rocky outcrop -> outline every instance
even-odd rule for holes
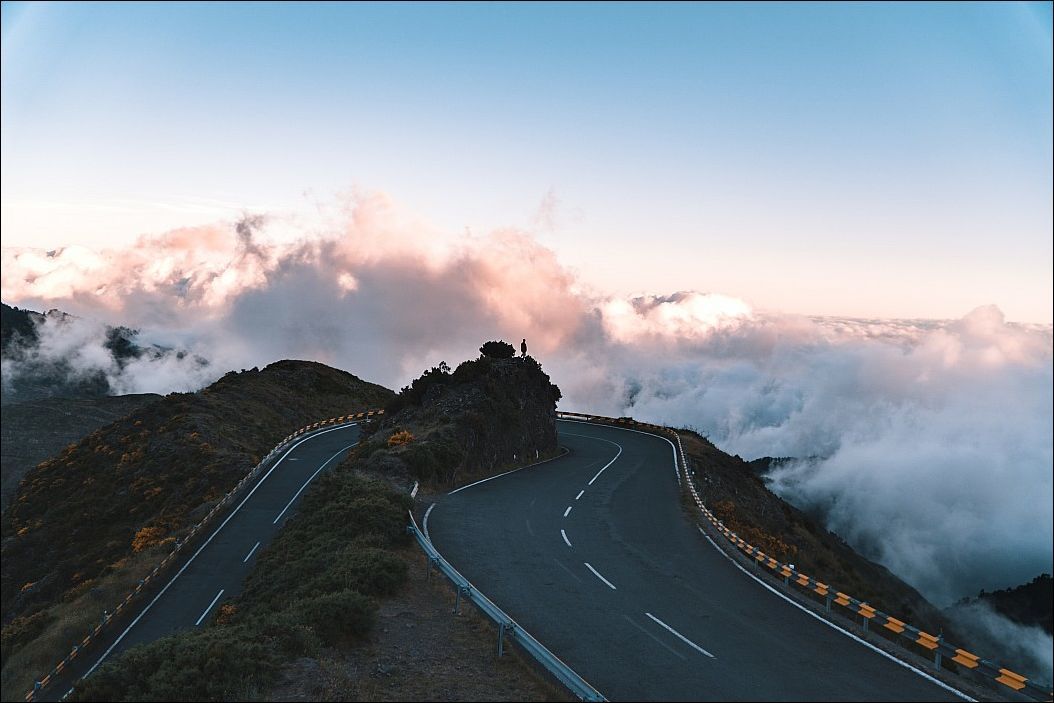
[[[443,364],[430,370],[403,390],[361,451],[359,458],[367,458],[367,469],[411,482],[417,480],[436,487],[449,488],[554,454],[557,450],[555,407],[561,393],[532,357],[498,359],[482,356],[475,360],[463,362],[453,373]]]

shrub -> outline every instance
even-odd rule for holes
[[[397,396],[385,405],[385,414],[390,415],[394,414],[406,407],[420,405],[428,389],[435,385],[442,385],[449,382],[451,376],[449,366],[442,360],[439,365],[427,370],[409,385],[402,388]]]
[[[515,354],[515,348],[510,344],[500,341],[486,341],[480,348],[480,353],[484,356],[496,359],[505,359],[512,358]]]
[[[403,445],[413,441],[414,438],[412,433],[407,430],[399,430],[391,435],[387,442],[388,447],[394,447]]]
[[[163,638],[129,650],[119,657],[109,660],[90,677],[79,682],[71,700],[145,701],[186,700],[238,700],[238,693],[261,679],[265,682],[273,681],[280,661],[279,651],[273,640],[258,637],[256,630],[244,627],[212,627]]]
[[[402,454],[402,457],[411,468],[418,479],[426,483],[445,483],[450,481],[454,472],[464,459],[464,454],[458,445],[451,440],[431,439],[424,443],[415,444]]]
[[[367,598],[354,590],[343,590],[302,601],[297,609],[303,620],[313,628],[324,645],[329,646],[364,636],[370,632],[374,622],[374,610]]]
[[[335,575],[342,588],[351,589],[369,596],[385,596],[394,594],[406,580],[407,570],[405,562],[387,550],[376,548],[365,548],[357,547],[346,551],[339,559]]]
[[[357,640],[368,634],[375,623],[375,605],[369,597],[391,595],[405,582],[407,566],[390,548],[406,539],[405,522],[410,499],[381,480],[365,478],[350,471],[340,470],[323,475],[305,494],[299,512],[259,557],[240,597],[221,606],[212,624],[130,649],[105,664],[89,678],[79,683],[73,700],[250,700],[275,682],[285,661],[298,656],[318,656],[319,648]],[[5,646],[17,636],[16,630],[5,631]]]
[[[165,533],[163,529],[159,527],[148,527],[141,528],[136,534],[132,542],[132,548],[134,552],[139,552],[161,541]]]
[[[54,616],[47,611],[40,611],[27,617],[18,617],[2,628],[2,647],[0,647],[0,657],[4,663],[12,653],[37,637],[54,621]]]

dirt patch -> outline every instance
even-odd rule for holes
[[[454,591],[438,573],[425,580],[425,558],[415,545],[398,552],[410,569],[408,581],[399,595],[381,601],[376,626],[368,641],[348,649],[328,650],[319,658],[300,658],[283,669],[283,678],[267,698],[272,701],[522,701],[575,700],[565,690],[547,679],[507,642],[504,656],[496,657],[497,627],[468,604],[463,604],[460,615],[453,615]]]

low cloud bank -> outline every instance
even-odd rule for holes
[[[480,236],[449,236],[411,218],[382,196],[365,196],[318,225],[303,226],[256,217],[230,224],[184,229],[142,239],[126,250],[94,252],[72,247],[53,251],[3,250],[3,300],[33,309],[59,308],[86,318],[137,327],[143,343],[188,350],[187,357],[143,358],[122,368],[108,368],[91,333],[49,342],[51,353],[67,355],[79,370],[102,366],[121,392],[163,392],[199,387],[231,368],[258,366],[280,358],[313,358],[391,387],[399,387],[429,365],[471,357],[484,339],[526,340],[564,391],[562,406],[695,427],[725,450],[747,457],[783,456],[801,459],[781,466],[771,477],[774,491],[823,515],[829,526],[862,552],[890,567],[940,605],[975,591],[1022,583],[1052,568],[1052,335],[1050,326],[1008,324],[996,307],[981,307],[953,321],[819,319],[754,311],[746,302],[717,294],[690,292],[622,299],[589,291],[528,233],[511,229]],[[19,374],[17,366],[5,365],[5,379]],[[189,361],[195,354],[210,360],[208,367]]]
[[[972,652],[1028,677],[1040,684],[1049,687],[1054,678],[1054,638],[1038,626],[1026,626],[1011,620],[997,612],[987,603],[979,600],[968,604],[954,606],[948,612],[969,639]]]

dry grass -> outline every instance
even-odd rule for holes
[[[161,560],[166,549],[155,548],[144,550],[125,560],[119,569],[94,581],[86,582],[70,593],[70,598],[46,610],[54,619],[39,636],[11,655],[3,665],[0,695],[4,701],[21,700],[26,692],[31,689],[35,680],[45,675],[102,619],[104,610],[112,611]]]
[[[407,430],[400,430],[393,433],[387,442],[388,447],[394,447],[403,445],[413,441],[414,437],[412,433]]]
[[[563,688],[549,681],[530,660],[507,641],[504,656],[496,657],[496,626],[470,604],[463,602],[460,615],[453,615],[454,594],[450,585],[436,572],[426,581],[423,555],[416,545],[409,545],[396,552],[408,566],[408,578],[400,592],[379,602],[378,622],[368,640],[354,647],[326,650],[317,658],[304,657],[284,666],[282,680],[266,697],[270,701],[567,701],[574,700]]]

